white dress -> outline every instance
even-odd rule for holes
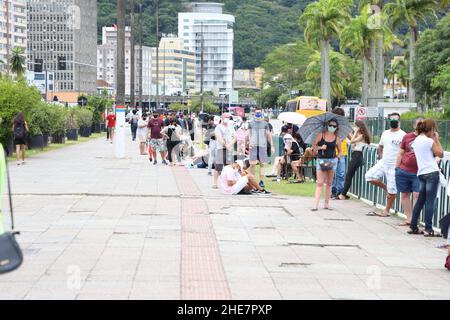
[[[148,130],[147,126],[147,122],[141,119],[138,122],[138,127],[137,134],[138,138],[141,143],[145,143],[147,139]]]

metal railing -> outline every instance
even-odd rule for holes
[[[352,186],[350,190],[350,193],[357,198],[373,204],[375,206],[382,207],[386,207],[387,196],[385,192],[379,188],[369,183],[365,179],[365,175],[367,171],[377,163],[377,147],[373,145],[372,146],[366,147],[363,152],[364,163],[362,167],[360,167],[353,179]],[[450,200],[447,194],[447,188],[440,188],[434,210],[433,226],[439,229],[439,220],[441,219],[449,212]],[[400,198],[398,195],[392,209],[394,212],[404,214]],[[450,161],[442,161],[441,167],[447,179],[450,177]],[[421,222],[424,223],[423,211],[421,217]],[[349,160],[351,156],[351,152],[350,150]]]

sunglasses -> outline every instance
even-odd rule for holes
[[[339,127],[336,125],[328,125],[328,127],[337,128]]]

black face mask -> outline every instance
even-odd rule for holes
[[[399,128],[399,121],[392,121],[391,120],[390,125],[392,129],[396,129]]]
[[[159,117],[156,115],[152,116],[156,119]]]

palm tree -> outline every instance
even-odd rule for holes
[[[409,66],[409,102],[415,102],[415,91],[412,85],[414,77],[415,44],[418,38],[418,22],[421,21],[426,22],[426,18],[430,16],[436,17],[436,13],[435,11],[439,6],[445,4],[435,0],[394,0],[396,2],[388,3],[385,8],[385,12],[390,16],[392,24],[394,28],[398,26],[403,22],[407,22],[410,30],[409,59],[410,57]]]
[[[117,62],[116,60],[117,65],[116,69],[117,77],[117,81],[116,106],[125,106],[125,16],[126,0],[117,0]]]
[[[362,77],[363,81],[362,90],[362,105],[367,106],[369,86],[369,64],[371,64],[370,49],[372,40],[374,36],[374,31],[368,28],[368,11],[364,9],[361,11],[361,15],[355,17],[350,22],[342,31],[340,38],[340,48],[343,53],[346,49],[350,49],[354,57],[362,59],[363,63],[363,71]]]
[[[16,77],[20,77],[24,74],[25,70],[25,66],[26,58],[24,54],[24,49],[20,47],[17,47],[12,49],[11,53],[10,64],[10,70],[18,76]]]
[[[405,58],[406,59],[401,59],[396,61],[392,66],[395,74],[397,76],[397,80],[402,86],[407,88],[407,94],[409,97],[409,87],[410,83],[409,70],[409,61]]]
[[[306,23],[304,34],[306,42],[311,46],[320,49],[321,79],[321,97],[328,101],[329,106],[331,106],[331,84],[330,61],[330,43],[333,38],[337,37],[345,25],[351,18],[350,11],[353,5],[353,0],[319,0],[308,5],[300,18],[300,24]]]

